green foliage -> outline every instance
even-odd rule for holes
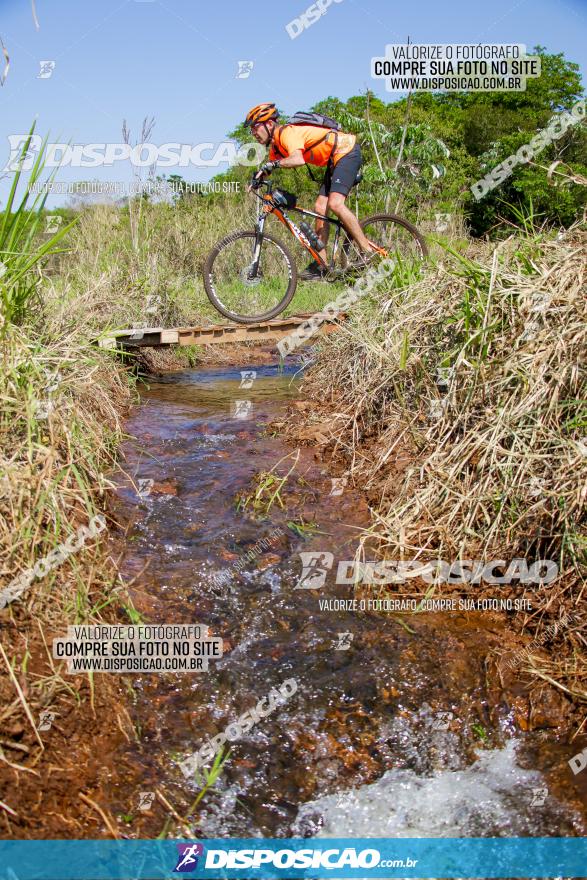
[[[587,132],[585,123],[570,127],[562,137],[552,143],[536,156],[531,164],[521,164],[515,167],[512,174],[478,202],[470,201],[469,220],[474,234],[481,234],[504,222],[516,223],[519,210],[532,206],[533,213],[549,226],[568,227],[582,214],[587,202],[587,189],[578,185],[553,186],[547,177],[547,167],[557,159],[562,159],[577,173],[587,175]],[[509,156],[514,155],[520,147],[528,143],[536,131],[519,132],[503,137],[480,157],[479,180]]]
[[[479,738],[483,743],[488,743],[489,739],[487,732],[482,724],[478,723],[472,725],[471,729],[475,736]]]
[[[475,235],[490,233],[496,225],[516,223],[516,211],[527,211],[531,199],[535,216],[548,225],[568,226],[581,215],[587,199],[585,189],[575,184],[555,188],[547,179],[545,167],[519,165],[505,182],[477,203],[469,187],[546,126],[553,115],[569,109],[584,95],[578,65],[565,59],[562,53],[549,54],[543,46],[535,46],[531,54],[540,56],[541,76],[529,80],[524,92],[417,93],[388,104],[369,92],[343,100],[331,96],[309,108],[333,116],[347,130],[356,134],[364,155],[364,179],[351,198],[351,207],[363,214],[390,209],[417,222],[433,216],[434,212],[464,212]],[[537,157],[537,164],[546,167],[559,156],[581,175],[587,167],[587,135],[584,124],[575,126]],[[298,193],[301,203],[311,203],[317,188],[305,170],[278,172],[281,185]],[[241,144],[251,139],[247,128],[241,124],[231,133]],[[250,169],[232,169],[231,174],[250,176]]]
[[[542,65],[542,77],[529,81],[526,93],[419,93],[388,103],[369,92],[343,100],[330,95],[310,109],[301,103],[286,110],[315,109],[332,115],[359,138],[364,155],[364,179],[350,194],[349,207],[362,217],[384,210],[404,215],[427,234],[436,227],[435,213],[448,213],[455,219],[445,237],[437,238],[432,257],[444,239],[462,251],[467,241],[463,217],[474,236],[510,234],[512,224],[529,226],[567,227],[584,214],[587,189],[569,178],[555,187],[547,177],[548,166],[559,157],[573,173],[587,175],[587,126],[578,123],[536,157],[533,164],[520,165],[501,185],[477,202],[469,187],[525,143],[561,109],[572,107],[582,92],[577,66],[538,47]],[[254,168],[237,164],[213,178],[212,183],[235,184],[235,190],[206,193],[193,192],[192,184],[176,173],[162,179],[176,186],[173,198],[114,205],[85,205],[71,236],[71,253],[61,254],[54,244],[67,232],[71,211],[56,236],[48,238],[41,221],[45,199],[27,203],[20,213],[13,205],[0,219],[8,233],[0,241],[0,257],[12,273],[0,281],[4,307],[19,322],[32,310],[38,279],[34,260],[49,256],[50,288],[55,294],[53,305],[64,326],[88,326],[88,331],[107,326],[138,326],[145,320],[168,327],[218,318],[203,291],[201,267],[208,252],[219,239],[236,228],[253,228],[257,202],[245,192]],[[313,169],[313,181],[306,168],[278,170],[274,182],[298,195],[299,205],[313,207],[323,169]],[[301,282],[290,310],[315,311],[330,300],[336,287]],[[290,237],[287,241],[301,269],[308,261],[308,255]],[[399,266],[393,283],[411,285],[410,266]],[[230,135],[242,144],[252,141],[249,130],[241,123]],[[284,240],[283,228],[271,217],[268,228]],[[94,289],[99,292],[90,311],[83,295]],[[365,296],[362,307],[377,310],[377,301]],[[11,235],[19,239],[19,248],[8,246]],[[19,250],[20,254],[1,256],[7,250]],[[40,175],[40,167],[32,173],[31,181]],[[470,305],[463,303],[463,319]]]
[[[414,120],[404,104],[403,112],[398,113],[395,105],[386,105],[369,92],[364,96],[350,99],[346,104],[334,98],[329,98],[312,108],[332,116],[338,120],[344,129],[356,135],[364,156],[363,181],[359,186],[361,211],[365,213],[381,210],[396,210],[416,220],[421,202],[441,197],[454,203],[464,182],[456,170],[463,165],[454,159],[452,150],[444,140],[440,131],[435,129],[427,119]]]
[[[202,787],[188,809],[187,816],[188,820],[192,816],[198,805],[209,789],[214,786],[220,776],[231,753],[230,749],[226,749],[222,748],[215,756],[210,771],[203,767],[201,775],[196,772],[196,783]]]
[[[17,202],[17,192],[21,181],[22,169],[36,127],[33,122],[27,139],[23,144],[12,175],[12,181],[6,206],[0,218],[0,299],[1,307],[0,324],[5,327],[10,323],[23,323],[31,302],[37,290],[39,275],[33,271],[47,255],[62,252],[56,247],[76,221],[65,225],[56,232],[42,237],[42,224],[49,185],[44,192],[39,183],[43,172],[47,137],[43,142],[26,182],[24,193]],[[45,183],[50,184],[54,178],[54,172]],[[35,195],[35,187],[41,190]]]

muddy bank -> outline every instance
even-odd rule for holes
[[[40,700],[29,689],[25,692],[36,722],[40,727],[39,735],[43,744],[43,750],[32,733],[29,721],[16,715],[3,718],[0,741],[4,758],[12,763],[0,767],[2,794],[0,798],[14,809],[14,814],[2,809],[2,838],[7,839],[69,839],[111,837],[113,824],[100,806],[104,781],[118,771],[116,763],[120,750],[126,747],[134,734],[128,711],[128,696],[121,684],[112,677],[96,680],[93,694],[86,676],[66,676],[59,682],[52,682],[54,689],[50,700]],[[40,655],[39,646],[31,639],[31,679],[50,677],[51,668]],[[12,695],[2,693],[3,712],[11,708]],[[52,637],[64,634],[62,628],[45,636],[49,645]]]
[[[65,635],[67,626],[84,621],[115,620],[120,610],[111,592],[116,576],[103,530],[88,529],[103,508],[107,472],[111,470],[115,446],[132,393],[128,377],[99,352],[61,337],[44,346],[20,332],[4,336],[2,351],[0,434],[0,767],[0,827],[3,838],[92,837],[103,833],[104,820],[94,799],[117,749],[133,735],[120,679],[67,675],[51,655],[52,638]]]
[[[483,618],[488,617],[503,633],[487,660],[495,695],[500,694],[516,707],[516,722],[523,731],[541,727],[546,716],[552,717],[544,726],[561,728],[580,751],[585,742],[585,702],[575,693],[567,692],[558,683],[550,682],[540,667],[547,671],[550,658],[559,656],[561,634],[575,633],[578,652],[576,660],[578,681],[584,676],[585,665],[581,654],[585,628],[578,611],[581,606],[570,592],[564,598],[560,590],[551,602],[550,616],[544,612],[544,587],[540,585],[500,585],[498,595],[493,584],[483,581],[473,585],[444,583],[431,589],[430,583],[413,576],[407,582],[419,602],[428,597],[456,606],[486,603]],[[409,447],[400,434],[393,440],[388,430],[382,438],[377,424],[368,433],[351,442],[340,426],[348,417],[348,412],[341,414],[342,403],[334,399],[326,400],[320,392],[319,370],[302,388],[302,400],[293,402],[288,408],[286,417],[276,425],[289,442],[306,446],[344,485],[353,485],[353,472],[355,467],[363,478],[370,477],[362,492],[371,511],[385,515],[394,495],[394,486],[399,486],[406,472],[416,464]],[[393,601],[401,598],[407,587],[389,583],[384,587],[372,586],[365,594]],[[378,534],[375,528],[364,546],[368,559],[382,559]],[[511,610],[495,611],[500,602],[511,604]],[[384,449],[389,449],[382,467],[381,458]],[[473,620],[476,613],[465,615]]]
[[[248,364],[273,364],[276,360],[275,346],[270,344],[248,343],[228,343],[203,346],[192,346],[181,349],[176,347],[160,348],[138,348],[134,356],[134,361],[137,372],[145,378],[165,376],[167,373],[186,369],[213,366],[230,366],[239,365],[244,367]]]
[[[555,237],[548,235],[532,241],[514,235],[503,241],[479,243],[473,260],[450,253],[405,285],[400,272],[354,309],[340,332],[321,340],[303,390],[302,412],[295,412],[292,440],[317,446],[349,482],[364,489],[374,512],[372,535],[379,560],[440,561],[449,568],[465,560],[479,560],[481,567],[504,559],[497,576],[463,579],[458,572],[435,587],[435,597],[504,601],[507,626],[521,635],[518,670],[528,670],[537,686],[548,681],[574,701],[575,729],[585,735],[587,644],[585,541],[586,528],[587,466],[583,433],[583,402],[587,394],[587,328],[584,291],[587,274],[587,241],[584,229],[576,227]],[[550,571],[548,578],[526,573],[537,565]]]

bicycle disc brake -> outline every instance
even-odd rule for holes
[[[247,286],[252,287],[259,285],[263,280],[263,274],[261,268],[257,267],[256,275],[252,275],[254,263],[251,263],[240,272],[241,281]]]

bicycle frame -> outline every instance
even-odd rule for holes
[[[345,230],[341,221],[318,213],[297,207],[289,209],[304,216],[322,220],[336,227],[332,253],[330,263],[326,263],[319,254],[311,245],[309,241],[302,231],[290,218],[285,211],[274,203],[272,196],[272,186],[265,181],[262,185],[267,187],[267,192],[263,195],[255,194],[261,203],[256,225],[256,238],[253,261],[251,268],[253,273],[257,271],[263,237],[263,230],[268,215],[273,214],[280,221],[312,256],[317,263],[327,269],[332,271],[338,249],[341,230]]]

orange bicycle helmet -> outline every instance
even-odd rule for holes
[[[266,102],[255,106],[248,113],[245,120],[245,124],[250,126],[278,118],[278,112],[275,104]]]

